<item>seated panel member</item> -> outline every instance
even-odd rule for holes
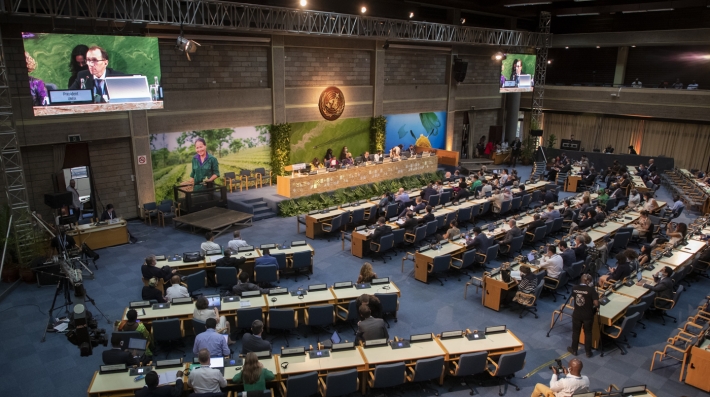
[[[384,320],[372,317],[370,308],[364,304],[360,306],[359,311],[358,310],[361,319],[358,323],[358,329],[356,335],[356,341],[364,342],[368,340],[373,340],[385,338],[390,338]]]
[[[103,103],[108,102],[108,92],[106,88],[105,77],[124,76],[125,74],[108,67],[109,63],[109,54],[102,48],[98,46],[91,46],[87,52],[86,58],[88,70],[81,71],[77,74],[77,78],[69,89],[72,90],[82,89],[81,83],[84,82],[84,88],[93,91],[101,98],[99,102]]]
[[[384,236],[392,233],[392,230],[390,226],[386,224],[386,221],[384,217],[380,217],[377,221],[377,226],[372,235],[372,242],[379,243],[381,238]]]
[[[102,352],[102,358],[104,365],[126,364],[128,367],[140,364],[140,358],[127,350],[122,349],[122,345],[123,339],[119,333],[113,333],[111,337],[111,349]]]

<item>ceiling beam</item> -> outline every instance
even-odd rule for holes
[[[673,30],[616,32],[592,33],[568,34],[560,34],[554,35],[554,39],[552,43],[552,48],[576,47],[592,47],[599,46],[603,47],[638,46],[692,45],[706,45],[710,44],[710,28],[696,29]]]

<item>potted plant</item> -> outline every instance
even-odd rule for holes
[[[537,136],[542,136],[543,134],[543,130],[542,130],[538,119],[531,119],[530,126],[530,135]]]
[[[531,164],[533,162],[534,154],[536,149],[536,145],[537,137],[533,137],[532,135],[528,134],[522,143],[521,152],[521,158],[522,164],[527,165]]]
[[[548,136],[547,147],[550,148],[554,148],[554,146],[557,140],[556,135],[552,134]]]

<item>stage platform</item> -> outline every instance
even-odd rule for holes
[[[209,230],[214,233],[216,237],[228,230],[233,226],[251,226],[253,215],[251,214],[218,207],[211,208],[174,218],[173,223],[176,228],[180,226],[186,225],[190,227],[193,232],[197,229]]]
[[[282,201],[289,199],[276,193],[276,184],[260,188],[252,188],[246,190],[231,192],[227,194],[228,208],[234,210],[251,214],[254,216],[253,221],[271,218],[277,216],[278,212],[278,204]]]

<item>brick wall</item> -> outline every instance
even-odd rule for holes
[[[286,47],[285,52],[285,87],[299,87],[341,85],[371,85],[371,64],[370,60],[371,56],[370,52],[362,50],[356,50],[290,47]]]
[[[445,84],[446,70],[446,55],[442,54],[420,53],[411,53],[392,51],[387,51],[385,58],[385,85],[416,85],[439,84]]]
[[[173,45],[160,43],[160,49],[162,84],[165,90],[243,88],[268,87],[268,47],[262,46],[248,46],[236,44],[222,44],[204,45],[198,49],[197,53],[191,55],[192,61],[188,61],[186,55],[176,50]]]
[[[54,173],[53,164],[53,150],[51,145],[45,145],[22,148],[23,166],[25,174],[25,178],[29,205],[30,209],[42,215],[43,219],[47,220],[51,223],[53,218],[52,209],[44,204],[44,194],[53,192],[51,175]]]
[[[118,214],[125,218],[133,218],[138,216],[136,192],[136,186],[131,177],[133,173],[131,158],[132,158],[130,139],[122,139],[118,140],[93,142],[88,146],[95,189],[104,206],[110,203],[114,205]]]
[[[487,84],[498,83],[500,78],[500,63],[492,60],[489,56],[483,56],[463,55],[459,57],[466,62],[468,62],[467,72],[463,84]]]

